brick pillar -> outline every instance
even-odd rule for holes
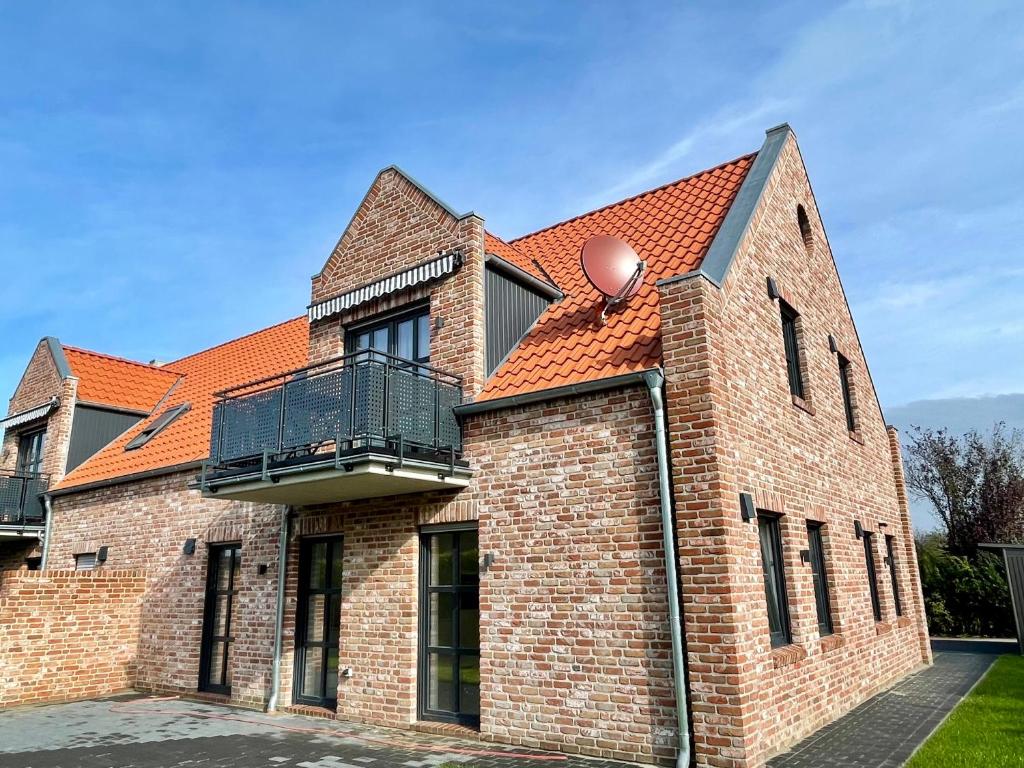
[[[60,404],[57,410],[51,414],[48,420],[43,462],[43,472],[49,475],[51,486],[61,481],[66,471],[74,413],[77,399],[78,378],[72,376],[63,380],[61,385]]]
[[[910,517],[908,498],[905,480],[899,434],[896,428],[890,425],[887,430],[894,480],[899,507],[902,537],[904,544],[904,559],[907,564],[907,573],[909,578],[917,628],[917,634],[923,662],[930,665],[933,659],[928,630],[919,569],[917,563],[916,551]]]
[[[751,531],[741,523],[737,492],[725,462],[722,427],[726,394],[719,384],[726,379],[715,330],[720,320],[721,296],[717,288],[701,276],[661,285],[662,338],[683,613],[696,761],[698,766],[747,766],[756,758],[748,721],[753,689],[742,677],[752,666],[749,617],[745,615],[743,596],[752,588],[757,588],[756,577],[741,561]]]

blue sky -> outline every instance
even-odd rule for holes
[[[874,2],[836,3],[517,3],[28,3],[0,2],[0,339],[0,391],[11,393],[37,339],[44,336],[137,359],[170,359],[303,312],[310,284],[379,167],[397,162],[459,210],[476,209],[496,233],[511,237],[758,148],[765,128],[786,120],[795,128],[884,406],[890,408],[914,401],[1024,392],[1024,261],[1019,237],[1024,223],[1024,154],[1019,150],[1024,108],[1024,6],[1018,3]]]

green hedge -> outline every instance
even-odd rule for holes
[[[931,537],[923,541],[918,541],[918,557],[927,617],[930,633],[941,636],[1011,637],[1015,634],[1010,596],[1001,560],[992,554],[981,552],[972,559],[948,554],[940,537]]]

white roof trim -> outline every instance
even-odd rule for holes
[[[392,293],[441,278],[455,271],[462,263],[462,253],[458,251],[450,251],[437,258],[309,306],[308,313],[310,322],[320,320]]]
[[[0,429],[5,430],[14,427],[45,417],[57,407],[59,401],[55,398],[48,403],[10,416],[0,421]]]

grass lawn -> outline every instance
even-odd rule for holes
[[[986,675],[965,700],[961,702],[944,723],[909,761],[908,768],[952,768],[981,766],[985,768],[1024,767],[1024,656],[1000,656]]]

